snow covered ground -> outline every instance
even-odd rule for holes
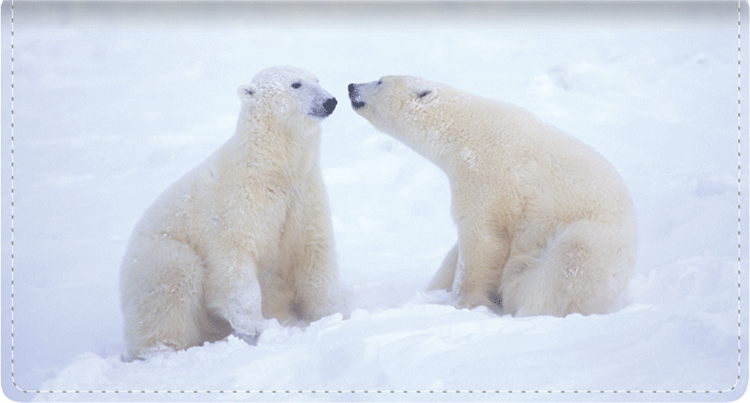
[[[747,73],[742,78],[742,196],[738,199],[738,3],[526,4],[330,3],[135,3],[51,4],[16,1],[14,9],[13,143],[11,155],[10,48],[10,6],[2,5],[2,384],[5,395],[18,400],[666,400],[734,401],[746,390],[748,372],[747,271],[738,276],[738,240],[742,243],[742,268],[747,269],[748,190]],[[332,210],[341,277],[353,315],[347,321],[335,314],[300,330],[271,323],[255,347],[234,338],[141,362],[125,363],[118,285],[119,266],[131,229],[145,208],[171,183],[210,154],[232,134],[240,104],[234,90],[265,66],[289,64],[313,71],[341,104],[323,124],[322,162]],[[496,315],[485,309],[457,310],[447,303],[447,293],[423,290],[457,236],[449,215],[449,187],[442,172],[401,144],[376,130],[352,111],[347,102],[347,83],[374,80],[385,74],[411,74],[445,82],[474,93],[522,105],[596,148],[616,166],[632,193],[639,219],[639,258],[633,279],[612,313],[606,315],[517,318]],[[742,3],[742,65],[749,65],[748,4]],[[742,238],[738,238],[738,204],[742,204]]]

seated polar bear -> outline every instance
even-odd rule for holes
[[[121,303],[125,320],[125,331],[130,357],[135,358],[148,356],[150,352],[166,349],[182,349],[223,338],[232,333],[247,340],[257,336],[263,327],[263,318],[276,318],[283,323],[309,322],[342,310],[327,197],[319,164],[320,122],[334,111],[337,100],[319,86],[316,76],[297,68],[275,67],[258,72],[250,84],[239,87],[241,108],[235,134],[207,159],[168,188],[146,211],[132,234],[121,268]]]
[[[626,285],[635,263],[636,243],[636,223],[633,205],[624,183],[610,164],[593,149],[538,119],[520,107],[472,95],[449,86],[414,77],[388,76],[374,82],[348,85],[352,107],[378,129],[393,136],[439,166],[448,176],[452,194],[452,214],[458,230],[458,243],[448,254],[430,285],[430,289],[448,289],[456,306],[469,308],[482,305],[518,316],[604,313]]]

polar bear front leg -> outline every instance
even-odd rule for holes
[[[312,322],[329,315],[339,312],[344,313],[343,304],[339,286],[339,282],[336,263],[333,251],[333,245],[329,240],[317,239],[306,243],[300,265],[295,279],[295,299],[293,305],[294,312],[301,319],[308,322]]]
[[[246,264],[238,267],[229,266],[220,273],[211,273],[209,280],[206,295],[206,305],[209,310],[227,321],[233,329],[233,334],[253,345],[263,329],[262,302],[261,288],[257,278],[255,264]]]
[[[319,168],[315,167],[307,181],[304,196],[298,198],[288,213],[284,247],[286,254],[293,257],[292,262],[294,297],[292,304],[293,313],[300,319],[310,322],[338,312],[346,314],[340,289],[337,265],[327,197]]]
[[[451,292],[452,299],[458,308],[472,308],[482,305],[495,310],[499,309],[499,298],[497,294],[501,278],[503,265],[507,259],[510,247],[509,237],[505,236],[506,231],[498,231],[494,226],[486,225],[484,221],[476,223],[469,222],[464,225],[459,225],[459,233],[458,252],[455,275]]]

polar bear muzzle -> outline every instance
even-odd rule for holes
[[[318,104],[308,113],[312,116],[323,118],[328,116],[333,113],[337,104],[335,97],[331,97],[327,99],[321,104]]]
[[[359,109],[365,106],[365,102],[361,98],[359,88],[362,84],[357,84],[351,83],[348,87],[349,96],[353,109]]]

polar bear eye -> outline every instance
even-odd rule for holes
[[[381,85],[383,83],[382,79],[378,81],[377,80],[377,85]]]
[[[418,95],[420,99],[421,98],[422,98],[430,94],[432,92],[428,90],[423,92]]]
[[[300,82],[296,82],[291,85],[292,88],[296,89],[300,88],[302,84]]]

